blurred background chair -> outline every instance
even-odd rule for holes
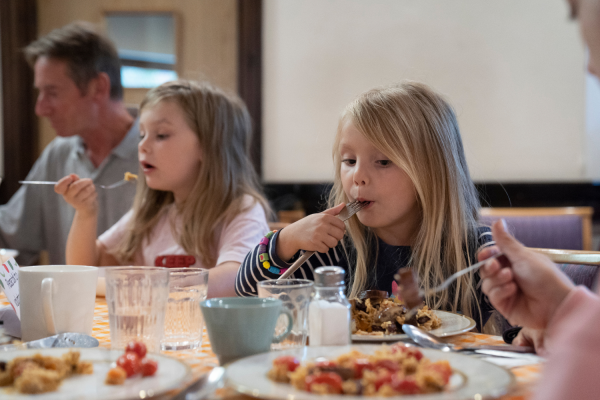
[[[503,217],[511,233],[527,247],[553,249],[592,250],[592,223],[593,207],[563,207],[561,208],[480,208],[480,224],[489,225]]]

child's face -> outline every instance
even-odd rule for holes
[[[170,101],[160,101],[160,102],[142,111],[140,121],[141,140],[138,146],[138,156],[148,187],[156,190],[169,191],[173,192],[176,202],[184,201],[190,192],[200,170],[202,158],[202,150],[196,133],[188,126],[183,113],[178,105]]]
[[[369,205],[362,209],[357,215],[361,223],[372,228],[375,234],[385,242],[391,245],[410,245],[414,233],[418,227],[420,219],[420,213],[416,198],[416,194],[414,186],[408,175],[371,144],[355,126],[351,121],[346,121],[340,133],[341,175],[343,189],[350,200],[370,201]]]

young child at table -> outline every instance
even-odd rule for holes
[[[75,175],[69,175],[58,182],[54,188],[76,211],[69,235],[66,250],[67,264],[104,266],[113,265],[152,265],[189,266],[210,268],[208,297],[235,295],[234,284],[237,271],[246,254],[268,229],[265,215],[269,210],[248,155],[251,132],[251,119],[245,106],[240,99],[207,84],[181,80],[164,84],[149,91],[140,107],[140,124],[141,140],[138,147],[140,169],[133,208],[119,221],[96,240],[97,206],[97,191],[90,179],[80,179]]]
[[[300,255],[300,250],[317,251],[291,277],[313,279],[313,268],[325,265],[340,265],[347,271],[348,297],[355,298],[368,288],[391,292],[395,274],[399,268],[409,266],[417,271],[422,287],[431,288],[441,283],[449,276],[473,263],[480,248],[491,244],[490,228],[479,227],[477,222],[479,205],[477,192],[470,178],[455,114],[447,102],[426,85],[408,82],[398,85],[374,89],[361,95],[347,106],[340,120],[333,151],[335,178],[329,201],[330,208],[322,213],[310,215],[271,235],[253,250],[242,264],[236,280],[236,292],[241,296],[256,295],[257,280],[277,279]],[[472,273],[460,277],[450,289],[425,299],[431,308],[461,312],[475,319],[479,327],[484,325],[492,310],[477,287],[478,276]],[[345,223],[335,217],[346,204],[355,200],[369,204]],[[265,252],[270,259],[265,265],[260,258]]]

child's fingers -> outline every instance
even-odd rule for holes
[[[54,187],[55,192],[62,195],[65,194],[70,185],[75,181],[79,180],[79,177],[75,174],[71,174],[69,175],[64,177],[58,181]]]
[[[324,214],[335,215],[333,216],[338,215],[345,206],[345,204],[344,203],[340,203],[340,204],[336,206],[326,210],[322,212]]]
[[[498,247],[496,246],[492,246],[482,249],[478,254],[478,261],[482,261],[491,257],[499,253],[500,251]]]

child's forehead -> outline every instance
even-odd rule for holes
[[[381,151],[368,137],[353,124],[351,122],[344,124],[344,125],[340,132],[338,151],[341,153],[350,151],[353,152],[370,154],[385,155],[385,152]]]

